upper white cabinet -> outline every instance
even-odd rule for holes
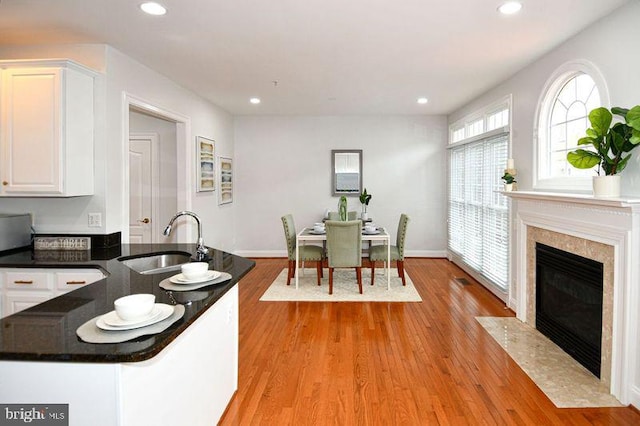
[[[65,60],[44,61],[0,61],[0,177],[2,181],[0,196],[57,196],[65,197],[94,194],[94,72],[74,62]]]

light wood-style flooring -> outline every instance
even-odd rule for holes
[[[286,259],[257,259],[257,266],[240,282],[239,388],[220,424],[225,425],[545,425],[640,425],[640,411],[630,408],[557,409],[473,317],[480,316],[514,316],[503,303],[453,264],[444,259],[412,259],[405,260],[405,268],[423,299],[423,303],[348,303],[260,302],[259,298],[287,263]],[[454,281],[453,277],[466,277],[472,284],[464,286]]]

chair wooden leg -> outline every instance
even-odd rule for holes
[[[398,274],[400,277],[402,281],[403,286],[406,286],[406,282],[405,280],[403,260],[398,260],[397,262],[397,266]]]
[[[329,292],[330,296],[332,294],[333,286],[333,268],[329,267]]]
[[[359,293],[362,294],[363,294],[362,283],[362,278],[361,267],[356,267],[356,272],[357,280],[359,288]]]
[[[372,287],[374,285],[375,267],[375,261],[370,261],[371,267],[371,283]]]
[[[322,261],[318,261],[317,263],[316,261],[317,279],[317,285],[319,286],[321,285],[322,267]]]
[[[285,284],[290,285],[290,279],[294,277],[295,265],[295,260],[289,260],[288,262],[288,266],[287,283]]]

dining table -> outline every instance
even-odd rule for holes
[[[300,263],[299,256],[299,249],[301,243],[303,245],[308,242],[322,242],[326,242],[326,231],[322,232],[316,232],[313,227],[305,227],[296,235],[296,259],[295,282],[296,289],[298,289],[298,280]],[[391,258],[390,253],[390,236],[386,229],[379,226],[375,232],[366,232],[363,228],[362,233],[362,240],[371,243],[379,241],[387,246],[387,260],[386,264],[387,278],[387,289],[390,290],[390,285],[391,271],[390,262]]]

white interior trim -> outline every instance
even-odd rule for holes
[[[176,151],[178,168],[184,170],[185,173],[177,173],[177,200],[178,210],[190,210],[192,203],[192,192],[195,169],[195,150],[187,148],[193,145],[188,142],[191,138],[191,118],[158,106],[135,95],[123,91],[122,104],[122,121],[123,125],[122,136],[122,144],[123,148],[122,155],[123,164],[122,197],[122,213],[121,223],[128,224],[129,206],[129,122],[129,112],[130,108],[137,110],[156,117],[176,123]],[[184,235],[179,234],[178,241],[195,241],[192,226],[185,229]],[[122,231],[122,242],[129,242],[129,230],[127,225]]]
[[[547,124],[541,124],[540,120],[549,116],[552,102],[566,83],[577,74],[582,73],[589,75],[595,83],[599,93],[602,105],[608,108],[610,104],[609,90],[603,74],[595,64],[585,59],[579,59],[566,62],[559,66],[546,81],[537,103],[534,118],[532,153],[533,165],[533,188],[540,190],[575,191],[591,191],[591,177],[540,177],[540,169],[539,146],[541,142],[540,132],[543,125],[546,129]]]

